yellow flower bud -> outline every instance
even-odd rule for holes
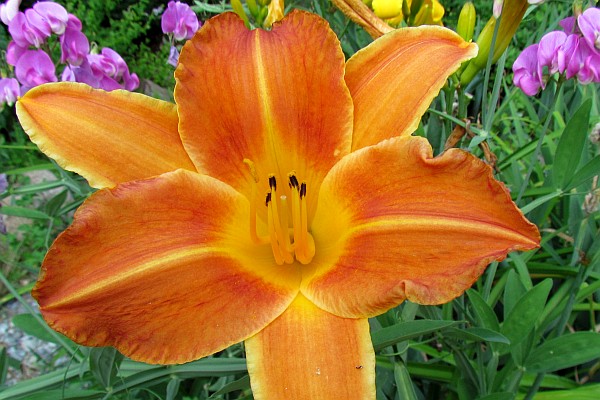
[[[528,6],[527,0],[505,0],[503,7],[492,57],[492,64],[496,62],[507,48],[519,25]],[[461,83],[463,86],[467,84],[474,78],[478,71],[486,67],[487,61],[491,50],[491,46],[497,19],[492,16],[480,34],[476,42],[479,48],[479,52],[476,58],[471,60],[464,71],[461,76]]]
[[[443,25],[441,21],[443,17],[445,11],[442,5],[436,0],[423,0],[421,6],[416,14],[413,19],[412,25],[416,26],[423,25]]]
[[[272,0],[268,7],[268,13],[263,24],[264,28],[270,28],[273,24],[273,23],[282,19],[284,15],[284,0]]]
[[[476,11],[473,2],[466,2],[462,8],[458,20],[457,33],[466,41],[471,41],[473,37],[474,29],[476,21]]]
[[[402,14],[402,0],[372,0],[372,6],[375,13],[378,17],[384,19],[388,19],[397,17]]]

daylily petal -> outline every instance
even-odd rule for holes
[[[249,210],[247,199],[227,185],[207,176],[181,170],[142,181],[130,182],[96,192],[76,213],[73,224],[54,243],[44,261],[40,279],[33,292],[49,325],[79,343],[90,346],[112,346],[133,359],[151,363],[183,363],[211,354],[253,335],[283,312],[296,296],[299,284],[299,271],[291,267],[283,269],[274,264],[271,249],[253,245],[246,230]]]
[[[287,191],[287,174],[295,170],[299,180],[308,180],[309,193],[318,193],[318,188],[327,171],[350,150],[352,123],[352,102],[344,81],[344,57],[335,34],[330,30],[326,21],[305,12],[293,11],[269,31],[258,29],[249,31],[234,13],[226,13],[210,19],[183,48],[176,73],[175,98],[179,108],[180,123],[179,128],[184,145],[197,167],[249,196],[253,181],[243,160],[248,159],[255,163],[257,177],[261,180],[261,194],[268,190],[267,178],[270,173],[283,180],[281,187]],[[309,194],[309,209],[313,210],[316,197]]]
[[[304,272],[302,292],[318,306],[337,315],[348,317],[363,317],[376,315],[408,299],[419,304],[440,304],[457,297],[475,281],[490,261],[504,259],[509,251],[537,248],[540,239],[538,229],[526,220],[511,200],[507,188],[493,178],[491,168],[467,152],[453,148],[435,159],[426,139],[418,137],[397,137],[348,155],[327,176],[323,183],[311,232],[318,250],[308,270]]]
[[[368,319],[350,319],[338,317],[320,309],[300,294],[285,312],[258,334],[246,340],[247,361],[254,398],[258,400],[267,399],[322,400],[353,399],[362,400],[375,399],[375,357],[370,338]]]
[[[434,26],[422,26],[420,27],[399,29],[380,38],[358,52],[348,60],[346,71],[346,81],[354,102],[354,132],[352,144],[353,151],[391,137],[411,134],[418,126],[421,117],[445,83],[447,78],[459,67],[462,62],[476,56],[477,46],[472,43],[468,43],[455,33],[445,28]]]
[[[28,91],[17,103],[16,111],[22,126],[31,139],[47,155],[54,159],[64,168],[84,176],[92,186],[97,188],[112,187],[121,182],[147,178],[180,168],[196,171],[182,145],[177,129],[178,119],[175,105],[146,96],[119,90],[108,93],[79,83],[66,82],[39,86]]]

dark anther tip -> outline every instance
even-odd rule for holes
[[[269,185],[271,189],[276,190],[276,180],[275,176],[271,175],[270,177],[269,175]]]
[[[300,198],[302,198],[306,196],[306,182],[303,182],[300,186],[300,194],[299,192]]]

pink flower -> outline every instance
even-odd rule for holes
[[[2,78],[0,81],[0,105],[7,104],[12,106],[20,95],[20,86],[17,80],[13,78]],[[5,188],[0,191],[1,193]]]
[[[22,47],[27,47],[31,45],[39,48],[51,34],[51,29],[49,24],[42,16],[32,9],[29,9],[24,12],[18,12],[10,22],[8,26],[10,34],[15,42]]]
[[[50,27],[52,32],[58,35],[62,35],[64,33],[68,18],[68,14],[66,10],[62,5],[49,1],[41,1],[33,5],[33,10],[39,14]]]
[[[44,83],[53,82],[57,81],[55,74],[55,66],[48,54],[41,50],[27,50],[19,59],[15,67],[15,74],[18,80],[23,86],[24,91]]]
[[[81,64],[88,54],[90,49],[89,42],[86,36],[80,30],[71,28],[72,27],[67,26],[62,37],[60,37],[61,53],[61,63],[67,62],[72,65],[77,66]]]
[[[167,34],[173,33],[175,40],[182,41],[180,40],[190,39],[199,28],[200,25],[196,15],[187,4],[182,3],[178,1],[170,1],[165,11],[162,16],[161,25],[163,32]]]
[[[560,31],[552,31],[543,36],[539,43],[537,58],[538,62],[538,76],[543,77],[544,67],[548,67],[548,74],[552,75],[558,72],[564,72],[564,65],[561,69],[562,64],[558,61],[564,58],[564,52],[562,47],[567,38],[567,33]],[[542,81],[542,87],[545,87],[544,83]]]
[[[22,0],[7,0],[5,3],[0,5],[0,18],[5,25],[8,25],[10,22],[16,15],[19,11],[19,7]]]
[[[26,47],[19,46],[16,42],[12,41],[8,44],[6,52],[6,60],[9,65],[16,66],[17,62],[20,57],[28,48]]]
[[[566,73],[566,78],[569,79],[576,77],[580,83],[585,84],[593,82],[600,82],[600,55],[593,50],[583,38],[577,35],[570,35],[565,44],[565,60],[567,64]]]
[[[576,25],[576,18],[572,16],[570,17],[565,18],[559,22],[559,24],[567,34],[570,34],[575,33]]]
[[[95,88],[102,89],[108,91],[119,89],[123,89],[132,91],[139,87],[139,78],[135,73],[131,74],[125,62],[120,55],[110,48],[103,48],[101,54],[88,54],[79,66],[70,65],[65,68],[62,73],[61,80],[66,81],[73,81],[85,83]]]
[[[534,44],[524,49],[522,53],[518,57],[512,67],[514,73],[513,84],[522,89],[524,93],[530,96],[536,95],[542,85],[542,81],[538,71],[538,44]]]
[[[72,14],[68,14],[67,27],[68,28],[81,31],[82,29],[82,24],[80,20],[74,15]]]
[[[600,9],[591,7],[584,11],[577,19],[578,26],[590,49],[594,52],[600,54]]]
[[[171,46],[169,56],[167,62],[169,64],[177,68],[179,56],[179,52],[177,48],[175,46]]]

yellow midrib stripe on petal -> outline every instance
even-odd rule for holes
[[[214,247],[204,247],[202,248],[187,248],[179,249],[163,255],[159,258],[150,260],[139,264],[136,268],[132,268],[119,274],[112,274],[67,296],[60,298],[60,300],[47,305],[44,308],[48,310],[67,305],[72,302],[76,302],[115,286],[121,282],[141,276],[145,274],[159,271],[162,269],[166,270],[179,264],[186,259],[196,259],[205,257],[211,255],[223,255],[229,258],[232,256],[224,248]]]
[[[256,28],[254,37],[255,47],[255,60],[257,83],[257,87],[260,98],[261,111],[265,125],[267,142],[266,146],[268,155],[270,149],[271,157],[275,164],[276,171],[279,172],[279,161],[277,157],[278,152],[276,147],[275,134],[275,130],[271,116],[272,112],[272,103],[271,105],[267,81],[267,74],[264,67],[263,60],[261,52],[262,52],[260,41],[260,30]]]
[[[434,227],[438,231],[448,230],[453,231],[465,231],[471,233],[485,233],[486,236],[492,236],[504,239],[525,245],[529,244],[533,247],[537,247],[537,243],[508,227],[501,226],[493,223],[472,219],[462,219],[441,215],[428,215],[408,214],[406,215],[398,215],[393,219],[379,218],[366,223],[359,224],[352,227],[348,230],[345,236],[348,237],[357,232],[373,230],[398,230],[404,228],[409,228],[406,230],[428,230]]]

